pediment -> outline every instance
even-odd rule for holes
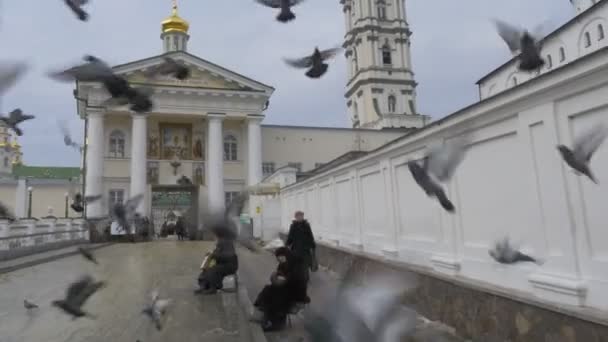
[[[155,86],[166,86],[192,88],[198,88],[239,91],[261,92],[270,96],[274,90],[273,88],[229,70],[189,54],[182,52],[175,52],[170,54],[158,56],[139,61],[117,66],[113,68],[117,73],[125,76],[130,83],[137,84]],[[153,77],[149,77],[146,75],[149,70],[162,63],[165,56],[168,56],[178,61],[183,63],[190,68],[191,76],[185,80],[178,80],[170,76],[157,75]]]

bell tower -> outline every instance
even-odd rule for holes
[[[405,0],[340,0],[345,18],[346,32],[344,45],[348,69],[348,79],[345,96],[354,128],[420,128],[430,121],[428,116],[420,115],[416,108],[416,84],[412,67],[410,49],[410,37],[412,33],[406,19]]]

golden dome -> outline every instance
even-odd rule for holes
[[[189,29],[189,23],[185,20],[178,16],[177,8],[177,4],[175,0],[173,2],[172,15],[166,19],[161,22],[162,33],[177,32],[187,33]]]

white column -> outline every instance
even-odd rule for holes
[[[87,130],[86,173],[86,182],[85,195],[105,195],[103,192],[103,175],[104,153],[105,140],[104,137],[104,113],[100,110],[87,110],[88,124]],[[107,213],[104,212],[104,201],[96,201],[87,205],[87,218],[105,217]]]
[[[15,210],[14,215],[15,213],[16,218],[21,218],[26,217],[26,210],[28,202],[28,196],[27,189],[28,185],[26,179],[19,179],[17,184],[17,188],[15,197],[16,201],[15,206]]]
[[[248,115],[248,185],[253,186],[261,182],[262,178],[262,151],[261,122],[264,117],[261,115]]]
[[[223,210],[225,206],[224,179],[223,174],[223,165],[224,161],[223,154],[223,129],[222,129],[224,114],[208,114],[208,140],[207,144],[208,148],[207,169],[208,202],[209,211]]]
[[[147,116],[143,114],[132,114],[131,154],[130,191],[130,197],[142,194],[146,195],[147,185],[147,158],[146,154],[147,140]],[[136,211],[142,215],[147,215],[146,207],[147,202],[144,196]]]

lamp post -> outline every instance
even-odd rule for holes
[[[30,185],[27,189],[28,193],[28,218],[32,219],[32,193],[33,189]]]
[[[65,199],[65,215],[64,215],[67,220],[68,217],[68,204],[69,194],[67,191],[64,195]]]

